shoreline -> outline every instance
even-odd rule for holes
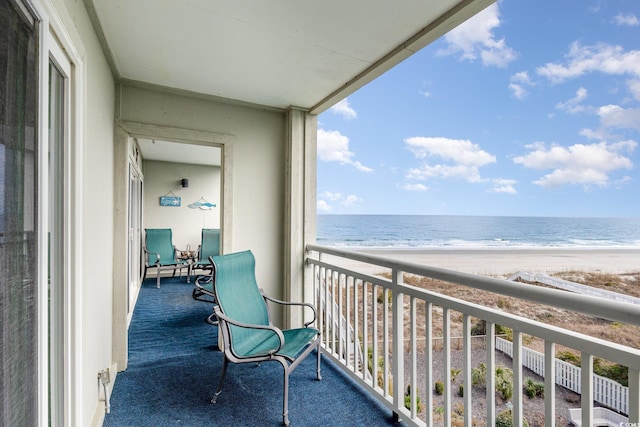
[[[348,250],[360,253],[379,256],[462,272],[484,275],[510,275],[518,272],[539,273],[548,274],[567,271],[596,272],[615,274],[640,273],[640,248],[508,248],[483,249],[463,248],[414,249],[408,248],[360,248]],[[383,267],[326,256],[346,267],[352,267],[369,274],[375,274],[385,271]]]

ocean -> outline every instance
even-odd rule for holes
[[[613,248],[640,249],[640,218],[598,218],[475,216],[419,215],[318,215],[317,244],[322,245],[349,248],[429,249],[552,248],[594,248],[598,249]]]

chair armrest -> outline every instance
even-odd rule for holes
[[[313,314],[313,319],[309,322],[305,322],[304,325],[306,327],[315,322],[317,317],[317,313],[316,309],[313,305],[309,303],[299,302],[291,302],[279,300],[264,294],[261,289],[262,296],[267,300],[281,305],[292,306],[299,306],[308,307],[312,310]]]
[[[278,337],[279,343],[278,348],[274,350],[269,351],[268,354],[271,355],[278,353],[284,344],[285,341],[284,336],[281,330],[273,326],[269,325],[263,325],[249,324],[241,322],[236,321],[224,315],[218,304],[212,308],[218,320],[224,324],[232,325],[238,327],[250,329],[268,330],[274,333]],[[227,328],[225,327],[223,331],[223,335],[226,339],[227,345],[230,343]]]
[[[149,258],[149,257],[151,254],[155,254],[156,256],[156,260],[154,264],[157,264],[160,260],[160,254],[155,252],[152,252],[148,251],[146,247],[142,247],[144,251],[147,256],[147,264],[151,265]]]

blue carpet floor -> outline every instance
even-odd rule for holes
[[[129,364],[127,370],[118,374],[111,399],[111,413],[107,414],[103,425],[107,427],[222,426],[282,426],[282,367],[277,363],[229,365],[222,394],[214,405],[210,400],[216,388],[224,356],[217,348],[217,328],[206,323],[205,319],[211,312],[211,304],[193,300],[191,294],[192,286],[178,279],[163,279],[159,290],[155,286],[155,279],[144,281],[129,331]],[[292,426],[385,426],[394,425],[392,413],[372,398],[357,384],[344,374],[327,358],[322,359],[322,380],[317,382],[315,371],[315,355],[311,354],[291,375],[289,394],[289,416]]]

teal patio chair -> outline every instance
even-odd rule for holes
[[[201,238],[201,242],[196,253],[195,260],[189,267],[188,280],[188,284],[190,281],[190,277],[194,274],[195,270],[211,270],[212,266],[209,260],[209,257],[220,255],[220,229],[202,229]]]
[[[145,229],[145,243],[144,247],[145,259],[145,264],[143,276],[143,281],[146,277],[148,268],[156,267],[157,271],[157,287],[160,288],[160,272],[163,270],[173,270],[173,278],[177,269],[188,268],[187,262],[178,258],[178,252],[172,242],[172,229]]]
[[[228,363],[259,363],[265,361],[278,361],[284,368],[283,413],[283,422],[285,426],[289,425],[288,412],[288,398],[289,376],[304,358],[315,349],[317,353],[317,380],[321,379],[320,369],[321,357],[321,334],[319,330],[311,326],[316,320],[316,310],[311,304],[286,302],[277,300],[264,295],[258,287],[255,276],[255,260],[251,250],[231,254],[212,257],[214,291],[217,302],[210,320],[215,316],[218,320],[224,354],[224,362],[218,386],[212,401],[214,404],[221,393]],[[313,314],[313,319],[300,328],[281,330],[273,325],[270,318],[268,303],[303,306],[311,310]]]

